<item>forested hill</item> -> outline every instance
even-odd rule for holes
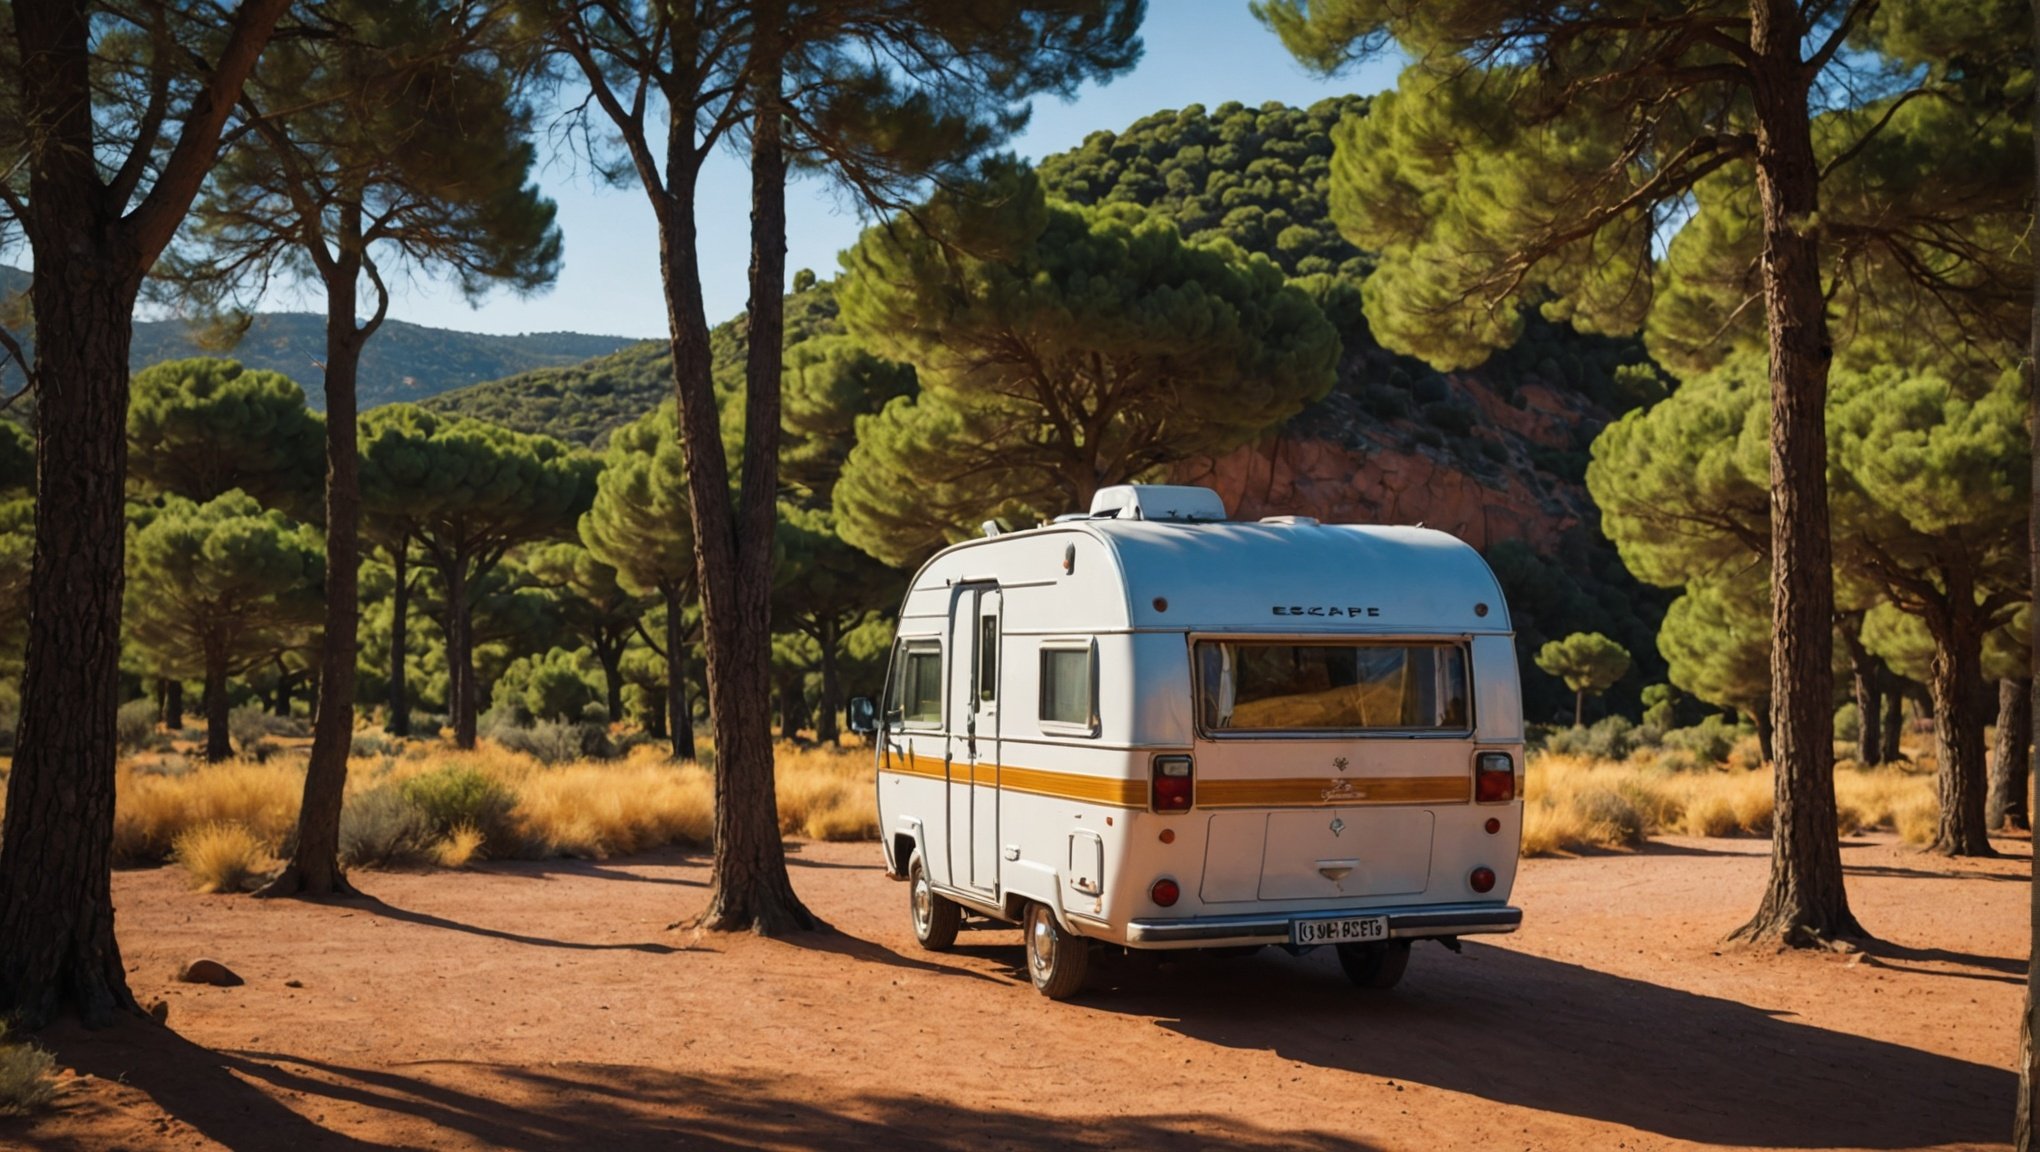
[[[433,328],[393,320],[386,322],[364,352],[359,383],[359,402],[364,409],[382,404],[418,400],[481,382],[547,367],[570,365],[612,353],[635,343],[627,338],[564,332],[500,336]],[[323,408],[320,367],[325,342],[324,317],[310,312],[258,313],[239,344],[227,351],[204,347],[187,325],[174,321],[137,321],[130,363],[136,370],[164,360],[205,355],[227,355],[250,366],[283,373],[302,385],[313,408]],[[15,268],[0,267],[0,302],[16,296],[28,288],[29,274]],[[11,389],[19,387],[20,377],[11,368],[0,371],[0,383]],[[0,309],[0,322],[19,330]]]
[[[1333,128],[1344,116],[1366,114],[1367,99],[1349,96],[1298,109],[1283,105],[1192,107],[1149,115],[1120,132],[1095,132],[1077,149],[1045,158],[1037,169],[1048,194],[1083,205],[1123,203],[1170,218],[1187,238],[1265,254],[1317,298],[1340,332],[1344,348],[1335,389],[1262,442],[1218,458],[1179,465],[1171,479],[1218,488],[1237,516],[1295,513],[1344,522],[1423,523],[1458,534],[1483,550],[1504,580],[1524,650],[1577,630],[1600,630],[1622,642],[1638,658],[1638,672],[1614,697],[1664,677],[1653,639],[1667,596],[1635,583],[1603,536],[1583,482],[1589,444],[1613,416],[1662,394],[1663,380],[1637,341],[1585,336],[1534,318],[1518,343],[1474,371],[1446,374],[1377,344],[1361,312],[1360,289],[1372,260],[1340,235],[1328,194]],[[591,445],[671,395],[669,359],[654,342],[567,368],[540,370],[446,394],[429,405]],[[789,305],[789,345],[835,329],[832,285],[798,277]],[[741,318],[714,332],[718,379],[728,386],[741,366]],[[1539,715],[1571,700],[1558,682],[1536,671],[1525,658],[1526,677]]]
[[[565,367],[540,369],[450,392],[425,401],[424,407],[486,420],[522,431],[539,432],[578,444],[599,448],[612,431],[632,421],[674,395],[671,360],[663,341],[637,343],[587,362]],[[796,291],[786,298],[787,344],[796,345],[811,337],[840,331],[832,287],[804,269],[795,276]],[[741,315],[714,327],[710,343],[713,368],[719,387],[730,388],[741,382],[744,321]]]

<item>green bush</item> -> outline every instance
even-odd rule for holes
[[[229,715],[229,732],[234,744],[246,754],[266,737],[302,738],[309,735],[309,724],[302,718],[275,716],[256,706],[242,706],[232,710]]]
[[[0,1117],[25,1116],[47,1104],[56,1093],[53,1077],[54,1059],[48,1052],[25,1040],[12,1040],[6,1036],[4,1025],[0,1025]]]
[[[485,734],[507,749],[529,755],[550,766],[582,759],[612,759],[619,753],[602,725],[590,723],[573,724],[547,721],[528,727],[499,723],[489,728]]]
[[[1545,741],[1545,749],[1555,753],[1615,761],[1625,760],[1639,745],[1636,726],[1620,714],[1606,717],[1589,727],[1568,729],[1554,733]]]
[[[159,739],[158,722],[159,712],[153,699],[143,698],[127,702],[120,706],[117,713],[116,730],[117,742],[121,752],[132,753],[149,750],[157,744]]]
[[[348,867],[417,867],[434,861],[437,837],[431,819],[398,788],[385,785],[356,794],[343,807],[340,834],[340,853],[342,864]]]
[[[520,844],[511,815],[517,799],[512,791],[470,766],[450,766],[406,780],[401,787],[403,798],[423,814],[435,837],[444,838],[463,825],[477,829],[483,837],[484,852],[499,859],[515,854]]]
[[[1835,712],[1833,720],[1833,738],[1838,741],[1847,742],[1854,742],[1860,739],[1861,731],[1861,719],[1860,712],[1854,701],[1845,704]]]
[[[1711,715],[1696,725],[1666,732],[1663,743],[1668,747],[1688,752],[1701,764],[1716,765],[1725,763],[1741,734],[1740,730],[1720,715]]]
[[[1613,788],[1591,788],[1580,793],[1575,801],[1576,810],[1600,829],[1599,842],[1623,846],[1639,846],[1645,841],[1647,830],[1647,816],[1633,797]]]

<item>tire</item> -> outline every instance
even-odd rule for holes
[[[1410,941],[1403,940],[1377,944],[1341,944],[1336,946],[1339,962],[1349,980],[1359,988],[1383,990],[1395,987],[1401,979],[1408,965],[1411,949]]]
[[[1037,991],[1052,1000],[1064,1000],[1076,995],[1084,988],[1089,966],[1089,941],[1068,932],[1060,925],[1052,911],[1045,904],[1033,903],[1028,905],[1022,924],[1028,973]]]
[[[917,851],[909,864],[908,876],[910,899],[910,914],[916,939],[923,949],[936,952],[947,951],[952,947],[961,924],[962,910],[960,906],[933,891],[921,856]]]

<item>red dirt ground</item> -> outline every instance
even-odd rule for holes
[[[169,1029],[134,1023],[94,1034],[60,1024],[42,1037],[69,1069],[59,1109],[32,1122],[0,1121],[0,1146],[58,1150],[147,1149],[1098,1148],[1360,1148],[1993,1147],[2007,1139],[2013,1105],[2016,1022],[2026,957],[2028,844],[2004,840],[2005,860],[1948,862],[1866,835],[1844,848],[1854,909],[1883,942],[1862,956],[1778,954],[1723,947],[1719,939],[1756,905],[1768,845],[1758,841],[1668,840],[1637,854],[1526,862],[1515,894],[1527,917],[1520,935],[1468,943],[1463,956],[1421,943],[1402,987],[1388,995],[1352,990],[1328,952],[1114,966],[1107,988],[1076,1004],[1050,1004],[1025,985],[1014,930],[970,931],[951,955],[919,953],[909,933],[905,888],[882,878],[875,845],[793,845],[795,885],[836,931],[798,940],[694,938],[665,926],[700,907],[707,868],[699,856],[488,865],[463,874],[363,874],[377,900],[325,905],[188,894],[173,870],[119,873],[120,929],[137,997],[169,1002]],[[222,959],[247,979],[235,989],[175,984],[175,969],[200,954]]]

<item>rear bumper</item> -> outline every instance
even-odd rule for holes
[[[1388,916],[1390,938],[1406,939],[1515,932],[1520,925],[1523,913],[1517,907],[1496,903],[1467,903],[1286,913],[1259,913],[1172,920],[1133,920],[1127,926],[1127,945],[1153,949],[1222,947],[1288,943],[1292,922],[1335,919],[1356,916]]]

